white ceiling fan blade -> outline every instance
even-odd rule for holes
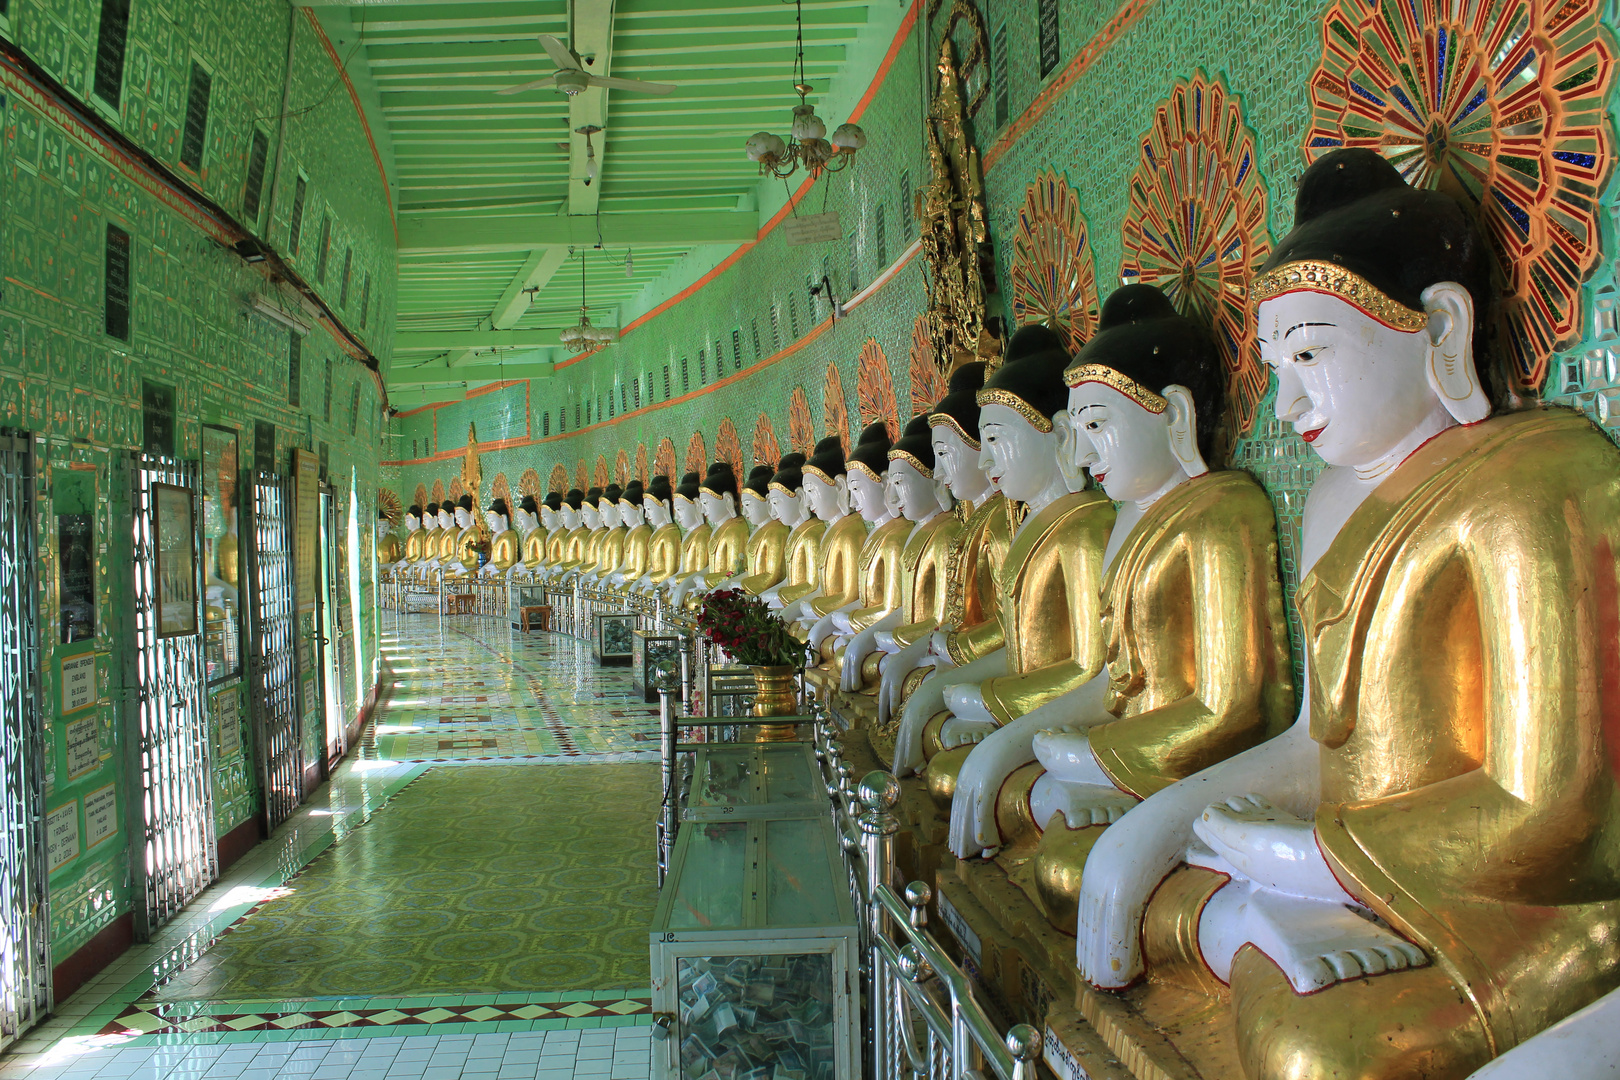
[[[672,84],[657,83],[606,76],[590,75],[590,86],[661,95],[666,95],[678,88]]]
[[[581,70],[580,64],[572,52],[555,37],[551,35],[539,35],[538,39],[553,62],[558,68],[566,70]]]
[[[494,92],[498,95],[511,95],[534,89],[542,88],[553,85],[555,80],[555,75],[550,75],[527,83],[506,87]]]

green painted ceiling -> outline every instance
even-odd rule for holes
[[[586,259],[591,317],[598,325],[617,325],[620,307],[698,243],[734,244],[754,235],[759,175],[741,146],[758,129],[786,134],[793,96],[794,5],[776,0],[372,0],[365,4],[331,4],[323,22],[345,11],[366,62],[392,149],[401,242],[398,332],[390,384],[397,387],[454,380],[456,368],[552,358],[534,352],[579,314],[581,252]],[[867,23],[869,0],[804,0],[805,67],[811,84],[823,92]],[[591,62],[588,72],[678,85],[668,97],[593,88],[570,100],[550,87],[502,97],[496,91],[555,71],[536,35],[555,35]],[[584,139],[572,130],[590,122],[604,129],[594,137],[601,175],[584,184]],[[633,251],[633,273],[626,274],[626,251]]]

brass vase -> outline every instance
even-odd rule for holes
[[[751,667],[756,682],[756,695],[752,712],[755,717],[795,716],[799,710],[794,682],[797,670],[794,666],[765,666],[755,665]],[[795,737],[797,725],[791,724],[758,725],[755,729],[756,741],[788,741]]]

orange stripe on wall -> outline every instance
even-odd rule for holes
[[[398,242],[397,222],[392,204],[387,175],[380,157],[380,153],[356,91],[336,50],[320,25],[312,7],[305,7],[305,13],[308,21],[334,64],[348,92],[371,149],[381,182],[397,246]]]

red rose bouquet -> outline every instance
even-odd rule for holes
[[[698,630],[712,643],[723,649],[739,663],[754,667],[800,667],[805,661],[807,646],[793,635],[782,618],[761,599],[734,589],[711,592],[704,600],[697,619]]]

